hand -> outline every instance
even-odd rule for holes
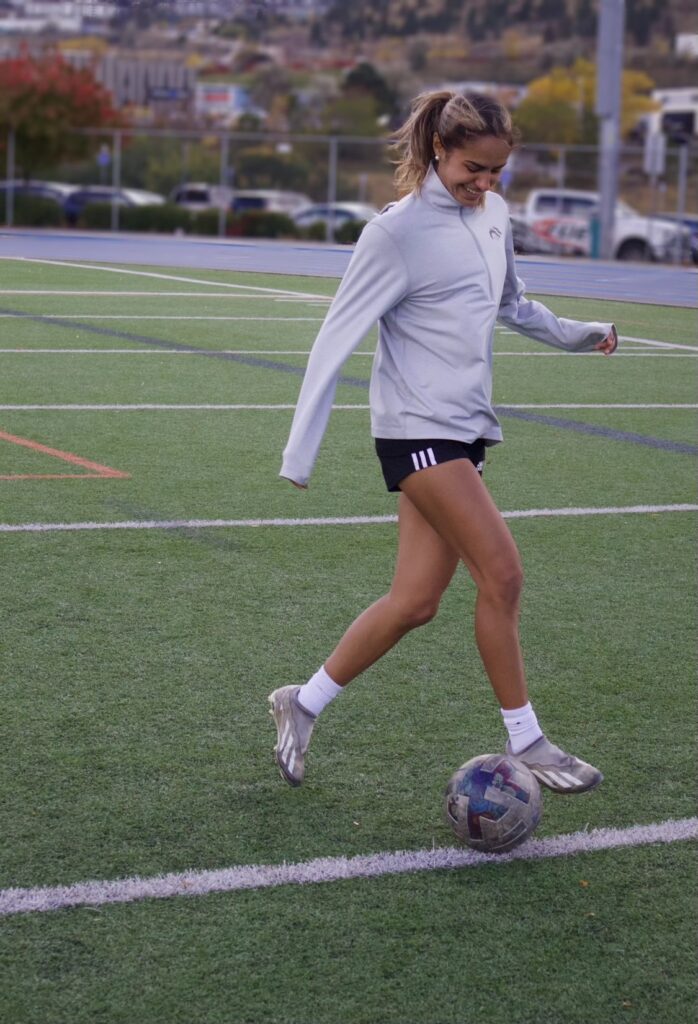
[[[595,350],[602,352],[605,355],[612,355],[617,349],[619,340],[615,325],[612,325],[611,331],[606,338],[595,346]]]

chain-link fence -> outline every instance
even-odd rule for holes
[[[392,155],[386,138],[320,135],[123,129],[84,131],[84,158],[55,167],[35,169],[27,181],[27,160],[11,135],[5,140],[6,181],[0,185],[0,214],[7,226],[35,223],[89,227],[188,231],[221,235],[246,233],[246,226],[235,221],[235,214],[272,212],[292,221],[304,205],[316,204],[319,221],[308,237],[332,239],[342,219],[333,206],[338,203],[360,204],[379,209],[394,198]],[[520,224],[519,240],[522,250],[594,255],[594,198],[574,204],[568,190],[596,192],[599,150],[592,146],[525,145],[516,149],[502,177],[501,188]],[[632,231],[647,244],[627,248],[633,258],[684,258],[688,252],[685,240],[662,252],[657,242],[668,220],[695,221],[694,236],[698,233],[698,182],[694,145],[668,147],[661,168],[649,166],[643,146],[625,147],[620,152],[618,194],[622,204],[616,217],[630,231],[631,208],[637,212]],[[536,190],[548,190],[539,212],[530,201]],[[278,219],[267,223],[268,230],[291,230]]]

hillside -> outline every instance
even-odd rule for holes
[[[473,43],[500,38],[506,27],[541,35],[546,42],[562,41],[574,37],[585,39],[595,39],[598,3],[593,0],[470,0],[466,3],[461,0],[354,0],[349,4],[341,0],[330,5],[324,16],[315,21],[322,34],[351,41],[370,40],[390,36],[407,37],[422,33],[457,33]],[[626,0],[627,45],[645,47],[661,38],[670,43],[678,32],[698,31],[698,9],[692,0]]]

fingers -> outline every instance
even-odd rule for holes
[[[601,352],[605,355],[610,355],[614,353],[618,346],[618,335],[614,324],[612,325],[610,334],[595,346],[596,350]]]
[[[284,479],[291,483],[295,487],[302,490],[308,490],[308,484],[302,484],[288,477],[281,478]]]

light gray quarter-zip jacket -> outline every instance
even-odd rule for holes
[[[443,438],[470,442],[483,437],[491,445],[503,438],[492,404],[492,350],[496,320],[537,341],[574,352],[589,351],[609,334],[612,324],[585,323],[557,317],[541,303],[526,299],[523,282],[517,277],[507,206],[501,197],[489,191],[479,208],[466,208],[456,201],[431,167],[419,192],[412,192],[366,225],[309,357],[280,475],[304,486],[308,482],[327,425],[341,369],[377,320],[380,333],[370,381],[371,424],[373,437],[401,439]]]

